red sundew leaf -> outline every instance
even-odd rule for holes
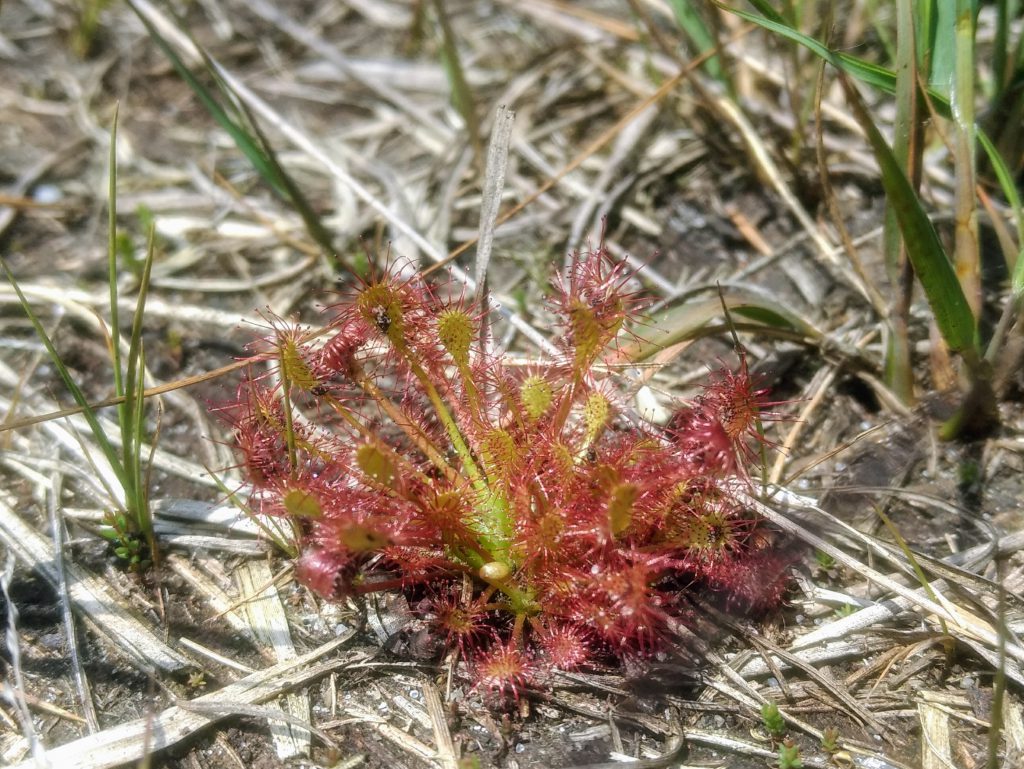
[[[319,549],[307,549],[300,556],[296,564],[295,573],[296,579],[324,598],[337,599],[348,593],[350,583],[356,572],[356,563],[351,554],[337,550],[330,552]]]
[[[385,550],[382,554],[400,571],[404,585],[411,587],[430,585],[440,582],[448,582],[454,577],[474,574],[473,570],[460,561],[445,555],[443,549],[435,545],[431,547],[392,547]]]
[[[626,321],[637,311],[638,297],[625,289],[633,275],[625,263],[613,260],[602,243],[596,251],[574,253],[567,271],[556,278],[553,309],[562,319],[563,332],[558,339],[567,355],[567,363],[575,367],[576,373],[583,373],[613,342]]]
[[[534,640],[544,661],[553,668],[569,671],[577,669],[586,664],[594,655],[594,639],[592,631],[576,624],[550,621],[546,624],[539,624],[534,636]]]
[[[349,321],[334,324],[336,330],[329,340],[318,350],[313,362],[317,372],[324,381],[330,381],[336,379],[350,379],[353,373],[357,353],[368,343],[369,333],[364,324]]]
[[[654,586],[665,576],[679,567],[677,562],[665,556],[634,551],[623,552],[619,551],[610,556],[604,563],[595,563],[590,570],[592,582],[582,589],[577,600],[576,618],[589,627],[593,627],[598,636],[615,650],[648,653],[662,646],[670,609],[670,598]]]
[[[461,588],[452,588],[434,597],[427,599],[425,619],[435,631],[443,636],[449,648],[458,648],[465,657],[488,641],[490,614],[479,599],[473,599],[464,603],[461,594]]]
[[[528,654],[512,642],[495,639],[488,649],[478,653],[471,659],[471,666],[476,682],[473,689],[483,690],[487,698],[493,702],[499,703],[511,700],[518,701],[521,692],[533,682],[537,672],[536,662],[530,658]]]

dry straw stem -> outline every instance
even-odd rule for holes
[[[290,634],[287,618],[269,566],[266,561],[250,561],[239,566],[234,573],[237,586],[244,601],[244,614],[252,629],[252,634],[260,645],[270,648],[279,662],[287,662],[297,656]],[[310,748],[310,735],[308,731],[293,728],[292,723],[276,723],[271,725],[271,732],[279,759],[285,760],[298,756],[308,756]],[[309,723],[311,716],[308,696],[301,692],[288,693],[286,700],[287,712],[301,723]]]
[[[239,99],[250,109],[279,131],[292,143],[321,164],[342,184],[437,264],[444,262],[447,256],[434,244],[425,239],[418,231],[389,207],[376,198],[368,188],[354,177],[312,139],[288,121],[230,72],[210,59],[218,75]],[[140,16],[146,19],[193,64],[204,62],[204,58],[189,38],[158,9],[146,0],[130,0],[130,4]],[[541,349],[552,354],[557,350],[546,338],[517,314],[506,309],[501,312],[511,324]],[[476,290],[475,281],[459,268],[452,266],[450,270],[452,275],[470,290]]]
[[[992,623],[977,614],[974,609],[958,603],[956,594],[946,594],[946,582],[937,580],[920,589],[911,589],[897,579],[871,568],[772,507],[739,492],[744,503],[786,532],[825,553],[844,566],[860,574],[874,584],[885,588],[897,594],[896,604],[917,613],[923,621],[939,631],[939,626],[944,620],[956,640],[968,646],[992,664],[998,665],[997,648],[999,644],[998,632]],[[785,505],[788,510],[801,510],[815,513],[830,523],[839,526],[848,537],[877,546],[876,553],[898,562],[902,556],[867,540],[866,536],[837,520],[819,508],[813,501],[779,488],[772,496],[776,503]],[[1024,673],[1021,668],[1024,657],[1024,650],[1019,643],[1006,643],[1006,674],[1018,684],[1024,684]],[[820,630],[798,641],[799,649],[818,641],[824,636]],[[876,605],[883,608],[878,619],[895,615],[895,607],[890,608],[886,603]]]
[[[241,679],[217,691],[148,716],[125,723],[47,751],[46,762],[55,769],[74,766],[78,769],[105,769],[136,762],[187,738],[235,712],[268,702],[294,689],[308,684],[330,673],[367,659],[365,652],[355,651],[344,655],[330,656],[354,636],[352,631],[307,653]],[[32,759],[15,765],[14,769],[38,769],[39,764]]]
[[[69,561],[65,566],[68,596],[74,609],[84,617],[91,629],[121,651],[139,668],[150,673],[158,670],[168,673],[176,673],[193,666],[186,657],[166,644],[156,630],[135,617],[132,608],[103,581],[89,574],[86,570]],[[0,541],[15,554],[23,565],[38,572],[53,588],[58,589],[58,574],[52,542],[39,534],[17,516],[7,502],[0,498]]]

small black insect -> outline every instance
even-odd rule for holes
[[[387,334],[392,322],[387,308],[382,306],[378,306],[373,309],[374,320],[377,327],[383,334]]]

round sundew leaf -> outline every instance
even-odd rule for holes
[[[613,536],[617,536],[626,530],[632,522],[633,508],[638,492],[637,488],[633,483],[617,484],[613,489],[608,505],[608,519],[611,532]]]
[[[587,443],[591,442],[604,427],[608,421],[610,414],[610,405],[607,397],[598,392],[594,392],[587,399],[584,405],[584,419]]]
[[[520,387],[520,399],[529,417],[534,420],[538,419],[546,413],[550,407],[553,400],[553,389],[551,383],[539,376],[535,375],[527,378]]]
[[[360,553],[376,551],[392,543],[390,538],[385,534],[365,525],[353,524],[342,529],[339,535],[339,542],[352,553]]]
[[[288,513],[300,518],[320,518],[322,515],[322,509],[318,499],[307,491],[300,489],[291,489],[285,493],[282,499],[282,503]]]
[[[471,317],[463,311],[456,309],[447,309],[441,313],[438,319],[438,333],[441,343],[457,365],[461,367],[468,365],[471,345],[475,334],[474,326]]]
[[[359,447],[356,452],[356,463],[360,470],[373,480],[382,486],[391,487],[395,477],[395,467],[391,457],[377,446],[370,442]]]

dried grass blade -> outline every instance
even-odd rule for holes
[[[974,639],[990,650],[996,647],[998,640],[997,634],[993,627],[976,616],[946,602],[940,603],[927,597],[924,591],[911,589],[892,578],[864,564],[769,506],[750,496],[744,491],[737,489],[735,493],[739,501],[784,531],[821,550],[843,565],[906,600],[912,606],[919,606],[922,613],[929,612],[932,620],[943,619],[957,632],[957,639],[964,642]],[[1011,645],[1007,650],[1008,655],[1019,661],[1024,661],[1024,649]],[[795,494],[782,494],[781,490],[776,493],[792,501],[798,499]]]
[[[234,572],[240,595],[247,598],[243,606],[253,633],[259,642],[272,648],[278,661],[283,662],[293,659],[297,656],[291,638],[287,620],[269,565],[264,561],[251,561],[243,564]],[[308,756],[310,749],[310,732],[289,722],[271,724],[271,730],[278,757],[283,760],[299,756]],[[308,698],[299,691],[286,695],[287,712],[300,723],[311,724],[311,712]]]
[[[476,299],[479,303],[485,301],[487,286],[487,273],[493,247],[494,233],[504,187],[510,142],[515,113],[506,106],[501,104],[496,112],[488,149],[482,198],[475,268]]]
[[[136,762],[150,754],[175,744],[229,715],[232,705],[258,705],[366,657],[359,652],[317,663],[347,642],[354,635],[352,631],[306,654],[246,677],[217,691],[191,701],[202,714],[176,705],[150,717],[145,717],[121,724],[96,734],[49,750],[46,755],[52,766],[75,767],[79,769],[106,769]],[[15,765],[14,769],[37,769],[38,764],[31,760]]]
[[[150,672],[155,668],[166,672],[175,673],[191,666],[191,662],[184,656],[166,644],[157,632],[136,618],[105,583],[73,563],[66,563],[68,593],[73,607],[84,616],[92,629],[122,651],[142,670]],[[53,545],[21,520],[6,503],[0,500],[0,539],[27,566],[39,572],[47,582],[56,588],[58,584],[58,577],[52,551]]]

